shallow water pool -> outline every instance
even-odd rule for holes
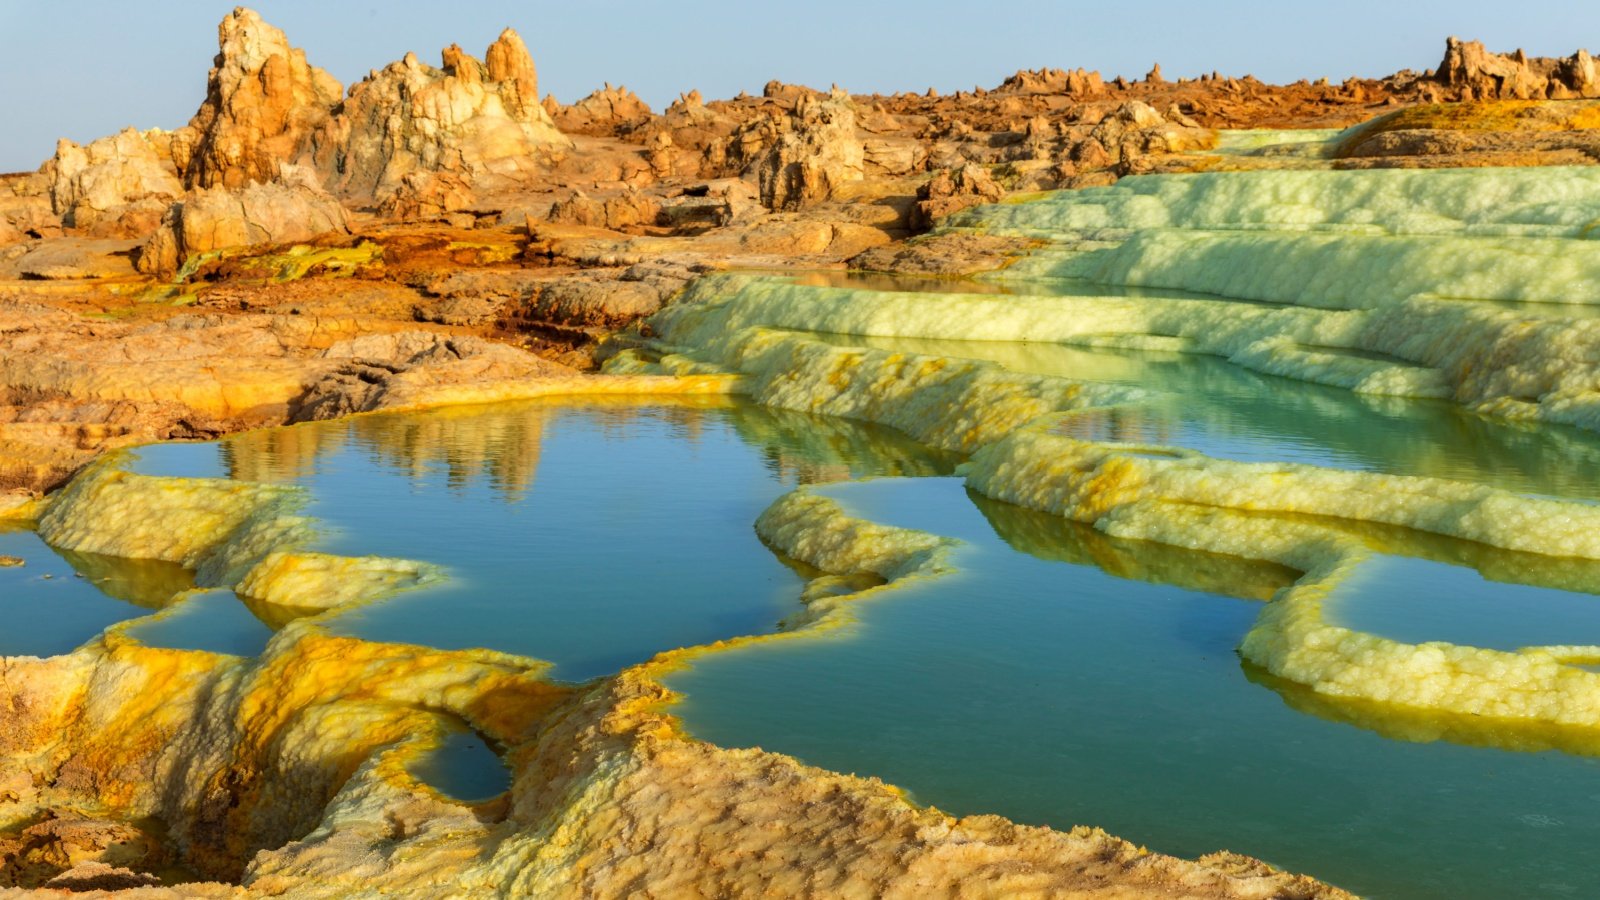
[[[306,510],[324,529],[314,549],[346,555],[374,555],[426,561],[447,567],[448,581],[325,618],[326,628],[362,639],[453,648],[485,648],[549,660],[554,679],[582,682],[671,649],[769,630],[796,610],[803,577],[760,545],[750,525],[768,503],[797,484],[884,473],[933,474],[951,471],[956,458],[924,449],[885,429],[768,410],[751,404],[725,401],[696,405],[626,402],[601,405],[530,403],[371,416],[250,433],[212,444],[158,445],[139,449],[131,468],[146,474],[228,477],[304,485],[313,499]],[[137,632],[158,645],[256,653],[271,634],[254,618],[206,597]]]
[[[1081,526],[971,495],[958,479],[891,479],[823,489],[859,518],[958,537],[957,574],[887,592],[859,607],[860,623],[838,636],[745,647],[703,658],[668,683],[687,696],[678,710],[694,733],[721,745],[779,750],[826,768],[878,776],[910,790],[917,800],[957,814],[993,812],[1036,825],[1092,824],[1166,852],[1193,856],[1229,847],[1376,897],[1591,896],[1600,885],[1593,848],[1600,839],[1600,758],[1552,752],[1512,752],[1445,741],[1413,742],[1313,713],[1294,688],[1242,667],[1235,650],[1265,599],[1295,576],[1280,567],[1106,537]]]

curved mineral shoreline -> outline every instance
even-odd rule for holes
[[[310,554],[293,493],[248,483],[132,476],[103,454],[124,446],[371,412],[545,397],[749,395],[766,404],[888,424],[931,446],[976,455],[965,476],[980,494],[1089,522],[1109,533],[1275,561],[1307,575],[1264,610],[1241,652],[1307,704],[1400,737],[1592,752],[1600,676],[1573,666],[1600,648],[1417,649],[1322,622],[1319,598],[1376,547],[1370,521],[1537,554],[1595,560],[1593,511],[1440,481],[1228,463],[1170,449],[1151,459],[1050,432],[1063,413],[1140,402],[1139,390],[1012,372],[998,365],[810,340],[794,328],[900,338],[1118,339],[1130,346],[1194,345],[1248,367],[1379,395],[1445,397],[1489,414],[1595,427],[1593,325],[1466,315],[1426,295],[1367,310],[1365,297],[1219,316],[1188,298],[1161,322],[1111,298],[1077,305],[1078,321],[1019,316],[989,282],[906,298],[715,273],[731,269],[806,272],[822,283],[848,267],[934,280],[1006,268],[1037,275],[1066,226],[965,209],[1053,189],[1096,191],[1143,173],[1593,165],[1600,157],[1600,78],[1590,57],[1535,61],[1451,39],[1437,73],[1277,87],[1234,77],[1109,82],[1087,71],[1021,71],[990,91],[883,97],[770,83],[761,96],[707,101],[692,90],[660,114],[611,86],[569,105],[539,96],[532,57],[509,28],[477,59],[452,44],[435,68],[408,54],[346,91],[251,10],[224,19],[205,101],[187,126],[63,143],[39,171],[0,177],[0,518],[31,523],[56,547],[183,563],[204,587],[233,587],[286,622],[258,659],[144,647],[117,626],[68,655],[0,660],[0,895],[41,887],[145,896],[730,895],[1344,897],[1344,891],[1227,851],[1185,862],[1085,827],[1063,832],[917,807],[889,784],[810,768],[777,753],[717,748],[682,734],[659,676],[719,647],[685,648],[579,688],[543,680],[543,662],[503,654],[366,643],[325,633],[315,614],[443,577],[429,562]],[[755,526],[769,544],[865,592],[814,591],[789,631],[743,641],[817,639],[875,593],[947,570],[949,539],[857,521],[803,490],[778,500]],[[502,749],[514,775],[511,793],[477,805],[454,802],[417,781],[407,766],[462,722]],[[1196,260],[1283,255],[1294,247],[1166,234],[1126,240],[1117,250],[1116,283],[1140,286],[1155,258],[1196,263],[1180,275],[1193,290],[1230,288]],[[1314,141],[1218,134],[1220,129],[1340,129]],[[1396,269],[1434,258],[1421,240],[1392,252]],[[1319,254],[1352,252],[1360,237],[1328,238]],[[1447,337],[1421,347],[1419,320]],[[1188,183],[1226,193],[1226,176]]]

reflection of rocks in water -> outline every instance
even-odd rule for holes
[[[484,406],[446,407],[423,412],[381,413],[337,422],[305,424],[242,434],[224,440],[220,446],[229,476],[240,480],[272,482],[300,479],[316,472],[319,457],[352,446],[366,451],[376,463],[420,481],[441,474],[448,485],[460,489],[481,481],[506,500],[518,500],[533,486],[547,429],[576,401],[556,399]],[[642,420],[665,423],[673,438],[693,445],[700,441],[708,423],[704,410],[715,409],[744,441],[761,449],[773,472],[801,484],[841,481],[868,470],[906,476],[948,475],[961,457],[924,446],[890,428],[772,408],[715,395],[660,398],[642,397],[584,397],[575,406],[598,413],[585,419],[605,437],[624,439]]]
[[[970,490],[967,494],[1001,539],[1013,549],[1043,559],[1095,566],[1116,577],[1176,586],[1182,589],[1264,601],[1295,581],[1299,573],[1290,568],[1273,563],[1189,549],[1161,543],[1110,537],[1091,526],[995,500]]]
[[[236,594],[235,599],[240,603],[257,619],[269,628],[276,632],[296,619],[321,614],[327,611],[327,607],[292,606],[273,602],[242,594]]]
[[[177,595],[194,587],[193,573],[174,562],[125,558],[57,548],[56,552],[81,576],[91,582],[103,593],[116,599],[146,608],[161,608],[170,604]]]
[[[950,475],[961,460],[960,455],[922,445],[897,430],[836,417],[819,417],[780,408],[741,403],[730,410],[730,420],[736,432],[748,443],[761,448],[773,471],[802,485],[843,481],[870,468],[888,475],[912,477]]]
[[[1086,410],[1074,413],[1063,419],[1057,429],[1060,434],[1079,440],[1106,443],[1118,443],[1140,445],[1171,445],[1179,442],[1175,438],[1177,422],[1171,417],[1158,414],[1138,405]]]
[[[1575,755],[1600,756],[1600,736],[1593,728],[1526,719],[1506,719],[1398,706],[1359,698],[1328,695],[1278,677],[1247,661],[1241,661],[1242,672],[1250,681],[1276,692],[1287,706],[1301,713],[1367,730],[1388,739],[1418,743],[1441,742],[1519,752],[1540,752],[1554,750]]]
[[[316,462],[322,455],[336,451],[344,445],[347,437],[346,427],[321,426],[312,424],[247,431],[228,438],[219,444],[219,452],[229,477],[242,481],[283,482],[303,478],[316,472]]]
[[[1585,593],[1600,594],[1600,560],[1545,555],[1496,547],[1474,541],[1375,522],[1277,513],[1254,513],[1237,509],[1232,515],[1248,518],[1253,516],[1287,525],[1307,524],[1354,539],[1379,553],[1413,558],[1473,569],[1490,581]]]
[[[420,481],[432,475],[442,475],[446,484],[459,490],[481,480],[507,500],[523,497],[535,479],[544,431],[553,411],[548,404],[536,403],[512,406],[445,408],[418,414],[394,414],[359,417],[337,427],[346,427],[355,446],[367,451],[375,462]]]

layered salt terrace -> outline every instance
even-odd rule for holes
[[[512,769],[508,838],[454,875],[485,889],[558,885],[570,861],[606,853],[598,814],[655,815],[629,779],[681,787],[713,758],[730,773],[773,758],[683,741],[659,679],[683,692],[682,723],[717,745],[767,747],[834,769],[885,777],[926,803],[1038,824],[1102,823],[1159,849],[1198,855],[1223,844],[1375,894],[1499,896],[1536,883],[1580,895],[1595,888],[1585,801],[1600,743],[1600,639],[1587,607],[1600,581],[1600,324],[1600,175],[1589,169],[1419,171],[1279,171],[1123,178],[1117,185],[965,211],[945,227],[1040,238],[1048,244],[969,290],[734,274],[697,280],[607,370],[637,387],[705,374],[754,400],[729,420],[713,400],[676,418],[634,468],[602,474],[580,462],[607,445],[603,427],[572,447],[502,410],[421,412],[235,438],[209,457],[151,449],[134,467],[110,462],[79,478],[39,518],[38,533],[60,550],[169,561],[200,586],[151,621],[115,626],[67,659],[86,683],[112,684],[106,666],[168,666],[167,682],[194,687],[147,718],[196,733],[194,753],[164,761],[213,773],[208,786],[158,794],[130,782],[126,795],[181,822],[241,764],[289,806],[240,804],[224,847],[200,821],[187,849],[213,872],[342,885],[319,861],[429,772],[430,752]],[[1510,582],[1550,595],[1532,646],[1450,644],[1451,630],[1387,624],[1349,605],[1395,561],[1451,570],[1484,629],[1519,612],[1495,587]],[[571,531],[532,552],[511,509],[555,497]],[[243,608],[260,644],[198,645],[191,621]],[[287,742],[319,727],[351,738],[299,769]],[[485,810],[496,781],[466,778],[428,796]],[[144,721],[109,690],[96,700],[103,725]],[[694,448],[731,420],[733,455],[699,459]],[[611,541],[625,552],[567,565],[574,550]],[[549,772],[589,765],[557,803]],[[452,528],[452,516],[494,507],[487,525]],[[817,834],[854,835],[836,819],[816,820]],[[483,847],[478,827],[457,823],[450,834]],[[262,697],[289,691],[283,720]],[[95,752],[132,771],[109,745]]]

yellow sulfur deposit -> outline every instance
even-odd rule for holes
[[[54,545],[67,549],[129,558],[173,561],[190,568],[204,568],[236,535],[249,544],[275,518],[290,515],[304,503],[303,493],[296,488],[214,479],[185,479],[136,475],[123,470],[108,458],[70,483],[56,498],[38,524],[40,534]]]
[[[1100,283],[1186,291],[1328,309],[1368,309],[1395,303],[1417,296],[1454,300],[1586,305],[1600,302],[1600,243],[1552,238],[1321,234],[1240,231],[1144,230],[1112,249],[1090,252],[1053,266],[1027,265],[1012,274],[1086,278]]]
[[[969,485],[987,496],[1089,522],[1116,521],[1123,508],[1156,502],[1210,509],[1374,522],[1459,538],[1491,546],[1552,556],[1600,559],[1600,505],[1529,497],[1483,486],[1430,478],[1392,476],[1285,463],[1249,463],[1213,459],[1182,449],[1096,444],[1036,431],[1020,431],[976,453],[968,470]]]
[[[442,581],[444,576],[439,567],[419,562],[378,557],[348,557],[319,553],[274,552],[266,556],[245,575],[235,588],[241,596],[274,606],[296,609],[326,609],[364,602],[400,591]]]
[[[1271,673],[1331,695],[1474,716],[1495,720],[1517,720],[1592,727],[1600,722],[1600,675],[1566,664],[1600,654],[1597,648],[1534,648],[1514,653],[1445,644],[1410,645],[1330,624],[1322,615],[1323,600],[1372,553],[1371,545],[1345,523],[1379,522],[1509,549],[1552,556],[1600,559],[1600,506],[1526,497],[1437,479],[1395,477],[1284,464],[1261,465],[1221,461],[1181,451],[1139,454],[1129,447],[1089,444],[1048,434],[1021,432],[979,452],[969,468],[969,486],[991,497],[1089,522],[1111,534],[1280,563],[1307,573],[1266,606],[1240,648],[1242,656]]]

